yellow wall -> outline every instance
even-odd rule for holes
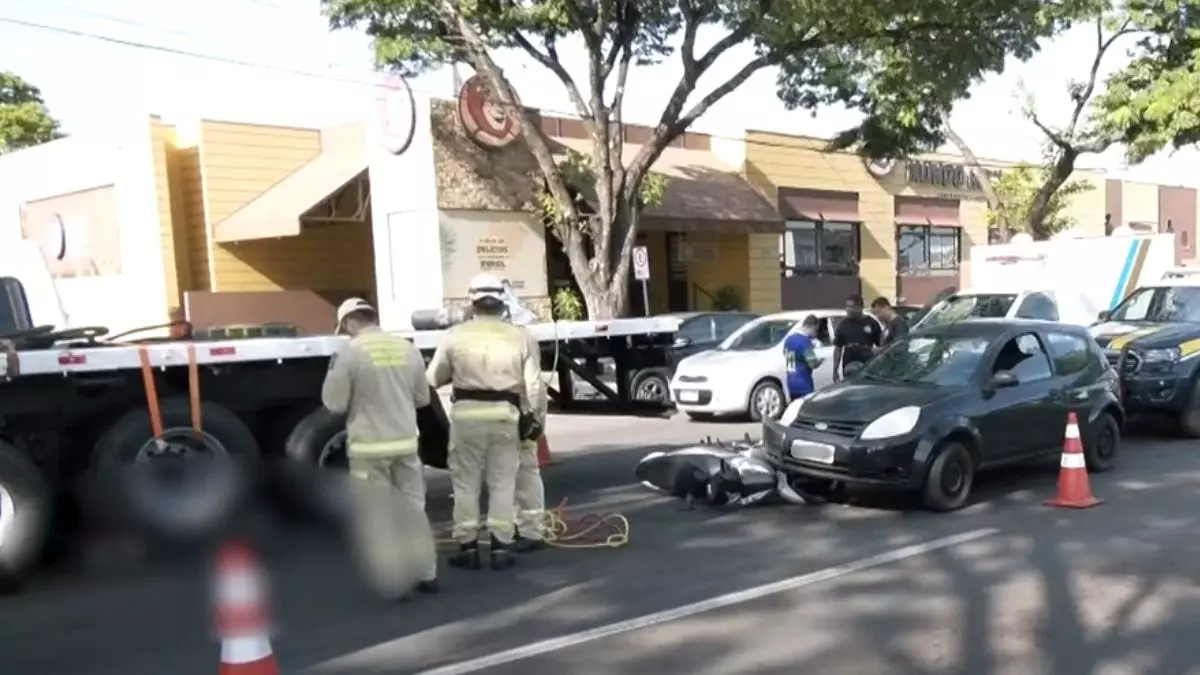
[[[228,244],[211,244],[193,250],[194,269],[209,272],[212,291],[265,291],[291,289],[369,291],[375,287],[371,227],[365,223],[326,225],[306,225],[299,236]],[[192,236],[204,243],[223,220],[321,153],[319,130],[205,121],[200,126],[200,150],[198,160],[202,174],[204,218],[190,221]],[[326,195],[313,195],[314,204]]]
[[[714,294],[723,286],[730,285],[739,289],[744,307],[748,308],[750,302],[748,237],[743,234],[687,233],[686,242],[699,250],[715,250],[715,259],[693,259],[688,262],[689,301],[691,309],[700,310],[712,309],[712,302],[708,296],[700,292],[692,293],[692,284],[697,285],[709,294]]]
[[[167,300],[172,307],[181,305],[181,290],[187,283],[186,279],[181,278],[176,247],[174,223],[170,184],[169,155],[174,142],[175,131],[173,126],[163,124],[160,118],[151,116],[152,151],[155,181],[156,200],[160,223],[161,254],[164,271],[164,280]]]
[[[745,177],[761,191],[772,204],[778,204],[778,187],[789,187],[852,192],[859,193],[859,215],[862,221],[860,266],[864,297],[895,297],[895,232],[892,194],[869,174],[858,156],[847,153],[824,153],[820,151],[826,141],[760,132],[747,132]],[[777,311],[780,305],[779,294],[780,279],[778,257],[778,237],[773,237],[770,246],[773,250],[769,266],[765,258],[766,241],[762,242],[759,257],[764,263],[754,266],[761,279],[755,286],[761,288],[767,281],[767,267],[774,278],[776,303],[772,310]],[[764,289],[759,291],[761,300],[767,300]]]
[[[1158,185],[1122,181],[1122,214],[1123,224],[1134,223],[1148,223],[1156,226],[1159,220],[1158,205]]]
[[[748,311],[767,313],[778,311],[782,307],[781,290],[781,279],[779,259],[779,234],[752,234],[747,236],[748,260]]]
[[[1073,228],[1089,236],[1103,236],[1105,215],[1107,211],[1106,200],[1106,177],[1101,171],[1076,170],[1070,180],[1089,184],[1093,189],[1076,195],[1066,207],[1065,214],[1074,220]],[[1155,201],[1155,218],[1157,221],[1157,191]]]

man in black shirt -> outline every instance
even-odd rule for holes
[[[872,312],[883,324],[885,328],[882,345],[886,346],[907,335],[909,330],[906,320],[897,312],[887,298],[879,297],[873,301],[871,306]]]
[[[846,301],[846,316],[839,324],[834,335],[833,378],[835,382],[842,380],[842,373],[846,366],[855,365],[859,366],[869,360],[882,341],[881,329],[878,322],[872,317],[864,314],[864,303],[861,295],[850,295]]]

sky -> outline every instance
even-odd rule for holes
[[[315,0],[210,0],[184,3],[143,0],[0,0],[0,69],[11,70],[41,88],[51,111],[71,134],[102,133],[109,121],[135,114],[158,114],[168,119],[201,117],[271,124],[321,125],[363,118],[369,108],[377,75],[372,71],[369,38],[351,31],[331,32]],[[954,111],[951,124],[981,158],[1009,161],[1037,161],[1043,137],[1021,113],[1023,90],[1031,95],[1043,120],[1052,125],[1064,122],[1069,110],[1066,83],[1085,74],[1095,51],[1095,30],[1084,26],[1056,38],[1028,63],[1011,62],[1004,72],[986,77]],[[718,136],[740,137],[744,128],[826,137],[854,124],[854,114],[833,107],[813,113],[786,110],[774,94],[774,74],[764,70],[713,108],[694,128]],[[1200,187],[1200,152],[1191,149],[1159,155],[1138,166],[1125,166],[1118,148],[1102,156],[1084,156],[1080,166],[1106,169],[1114,177],[1161,184]],[[568,115],[572,109],[560,84],[547,70],[516,53],[497,57],[525,104]],[[674,58],[659,66],[636,68],[629,79],[625,119],[636,123],[656,120],[670,93],[662,82],[676,80],[681,72]],[[697,98],[732,74],[748,59],[747,53],[732,50],[704,77]],[[412,80],[414,90],[446,98],[454,96],[454,75],[445,69]],[[567,67],[578,78],[587,71],[581,48],[569,45],[562,50]],[[1104,73],[1122,66],[1128,44],[1119,42],[1106,59]],[[701,43],[719,38],[717,32],[701,34]]]

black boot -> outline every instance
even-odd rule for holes
[[[492,569],[496,571],[503,571],[508,570],[515,566],[516,562],[516,555],[510,550],[509,546],[502,543],[492,536],[490,542],[490,564]]]
[[[449,566],[461,569],[478,570],[482,568],[481,558],[477,541],[466,544],[460,544],[459,551],[448,558],[447,563]]]
[[[434,594],[440,592],[440,583],[436,577],[432,579],[418,581],[414,588],[418,593],[425,594]],[[476,557],[478,557],[478,551],[476,551]],[[476,561],[478,564],[478,559]]]
[[[518,533],[509,549],[513,552],[519,554],[529,553],[544,549],[547,545],[545,541],[541,539],[535,539],[522,536]]]

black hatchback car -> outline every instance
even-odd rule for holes
[[[764,439],[770,460],[778,469],[794,477],[825,482],[919,490],[926,508],[941,511],[957,510],[967,502],[976,472],[1061,452],[1068,411],[1077,413],[1088,469],[1099,473],[1114,466],[1125,416],[1120,398],[1118,377],[1085,328],[1040,321],[972,320],[933,328],[894,343],[870,361],[852,377],[792,403],[779,421],[764,421]]]

